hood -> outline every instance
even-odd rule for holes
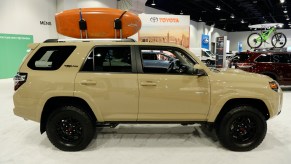
[[[254,73],[247,72],[239,69],[227,68],[223,68],[218,70],[220,71],[212,74],[215,75],[211,77],[215,78],[212,80],[230,81],[240,83],[254,82],[257,83],[266,83],[267,80],[269,82],[274,80],[265,75]]]

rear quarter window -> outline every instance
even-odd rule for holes
[[[56,70],[60,68],[61,66],[72,53],[75,50],[76,46],[44,46],[46,47],[42,47],[39,49],[37,51],[28,63],[28,67],[34,70]]]
[[[289,54],[274,54],[272,57],[273,62],[276,63],[291,63],[291,55]]]
[[[254,61],[259,62],[271,62],[271,56],[266,54],[262,54]]]

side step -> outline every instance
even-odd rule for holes
[[[98,123],[97,121],[96,126],[97,127],[107,127],[114,128],[118,126],[120,124],[116,123]]]

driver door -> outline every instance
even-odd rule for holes
[[[210,101],[210,95],[209,80],[208,76],[202,76],[198,77],[197,75],[189,74],[187,71],[192,68],[195,63],[194,59],[181,49],[169,47],[151,47],[143,46],[139,49],[141,60],[140,58],[141,66],[138,76],[139,92],[139,106],[138,121],[185,121],[198,120],[205,121],[209,109]],[[174,59],[170,62],[177,62],[174,64],[170,63],[168,68],[162,69],[162,65],[156,69],[150,68],[149,70],[145,64],[144,65],[143,53],[161,53],[166,54]]]

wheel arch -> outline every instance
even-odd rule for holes
[[[94,113],[92,109],[86,101],[81,98],[77,97],[53,97],[49,99],[48,99],[45,104],[43,110],[41,114],[40,127],[40,132],[42,133],[46,131],[46,123],[49,116],[52,111],[56,110],[56,108],[63,106],[70,105],[81,108],[90,116],[93,121],[97,121],[96,115]]]
[[[274,73],[269,71],[267,71],[259,73],[267,76],[277,81],[278,80],[278,76]]]
[[[219,123],[223,118],[223,117],[229,110],[234,108],[235,107],[242,105],[249,105],[254,107],[259,110],[258,111],[262,113],[266,120],[268,120],[270,118],[270,114],[266,105],[263,101],[259,99],[247,98],[234,98],[236,99],[231,99],[226,102],[223,106],[221,110],[217,116],[214,122],[215,124],[219,124]]]

